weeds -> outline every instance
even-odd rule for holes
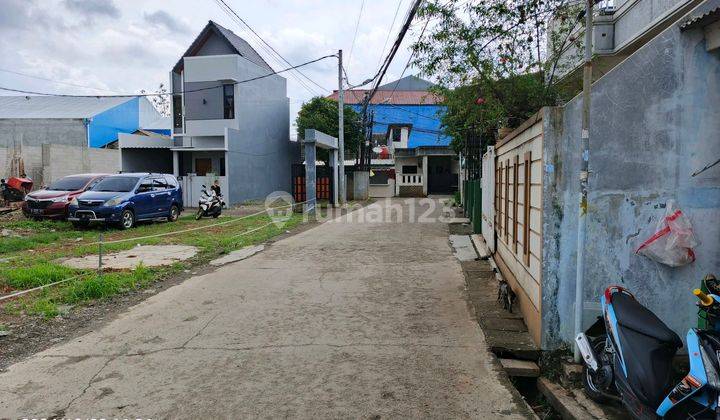
[[[58,281],[68,277],[73,274],[74,270],[64,266],[47,262],[41,262],[33,265],[0,269],[0,278],[5,279],[6,284],[16,289],[27,289]]]

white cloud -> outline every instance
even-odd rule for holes
[[[243,37],[277,70],[288,67],[273,60],[258,40],[227,15],[211,0],[194,0],[152,3],[142,0],[126,0],[114,2],[109,0],[2,0],[3,11],[0,15],[0,51],[4,51],[2,68],[45,78],[124,93],[152,90],[167,80],[169,71],[202,28],[212,19]],[[293,65],[344,49],[347,58],[353,37],[360,1],[314,0],[226,0],[246,21]],[[352,82],[364,80],[375,73],[385,39],[398,2],[385,0],[367,0],[349,69]],[[0,71],[0,86],[45,92],[76,93],[100,93],[94,90],[34,79]],[[337,62],[333,57],[301,69],[305,74],[329,91],[337,88]],[[302,102],[316,95],[304,87],[286,72],[292,122]],[[406,39],[387,74],[385,83],[400,74],[409,56]],[[395,38],[409,1],[397,0],[403,2],[386,50]],[[321,90],[306,80],[307,85],[316,91]]]

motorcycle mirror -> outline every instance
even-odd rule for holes
[[[207,188],[206,185],[205,186],[203,183],[202,188]]]

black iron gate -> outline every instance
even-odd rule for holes
[[[333,172],[331,167],[325,166],[316,166],[316,199],[332,201],[333,197]],[[307,199],[306,191],[305,168],[305,164],[294,164],[292,167],[292,193],[293,197],[296,202],[305,202]]]

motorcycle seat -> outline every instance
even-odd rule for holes
[[[615,293],[612,298],[612,304],[619,325],[655,339],[662,343],[678,348],[682,347],[682,341],[679,336],[658,318],[655,314],[645,307],[632,297],[624,293]]]

